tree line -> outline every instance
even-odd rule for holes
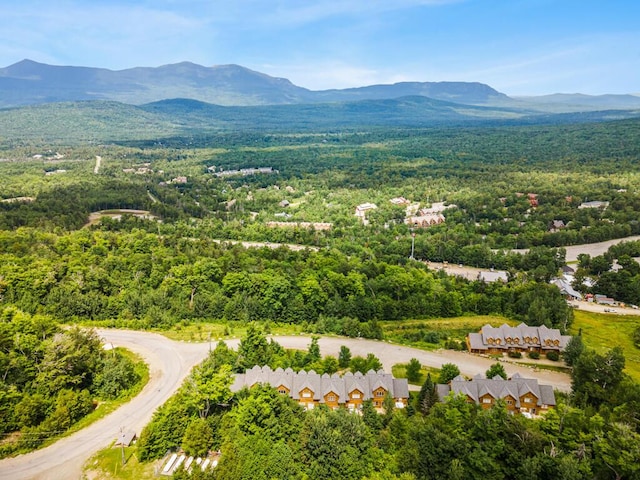
[[[227,245],[206,239],[162,235],[136,230],[129,233],[85,230],[60,235],[19,228],[14,232],[0,232],[0,301],[31,313],[47,313],[63,321],[96,321],[99,325],[141,328],[165,328],[181,321],[264,321],[312,325],[322,320],[324,330],[346,335],[379,338],[381,334],[375,321],[459,316],[464,313],[505,315],[532,324],[567,329],[572,320],[572,312],[557,288],[542,281],[519,281],[488,283],[447,276],[415,261],[398,265],[378,259],[369,251],[357,256],[346,255],[336,249],[292,251],[287,248],[245,248],[239,245]]]

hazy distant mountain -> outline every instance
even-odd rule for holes
[[[640,96],[628,94],[622,95],[607,94],[603,95],[565,94],[553,94],[549,95],[530,97],[516,97],[516,99],[530,106],[534,106],[550,111],[567,112],[588,111],[610,109],[635,109],[640,108]]]
[[[137,105],[172,98],[188,98],[214,104],[232,106],[293,104],[302,103],[317,103],[397,98],[416,95],[467,104],[489,104],[509,100],[507,96],[484,84],[463,82],[408,82],[391,85],[378,85],[340,90],[312,91],[295,85],[286,79],[272,77],[237,65],[206,67],[187,62],[152,68],[140,67],[117,71],[95,68],[45,65],[27,59],[0,70],[0,107],[68,101],[93,100],[110,100]]]

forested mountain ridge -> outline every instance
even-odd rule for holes
[[[556,112],[571,112],[616,109],[626,110],[640,107],[640,97],[629,95],[555,95],[539,97],[511,98],[489,86],[478,82],[443,81],[439,82],[403,82],[392,84],[314,91],[296,85],[287,79],[274,77],[237,65],[219,65],[207,67],[188,62],[184,62],[156,67],[138,67],[115,71],[103,68],[49,65],[28,60],[22,61],[0,69],[0,108],[58,102],[97,100],[108,100],[137,105],[175,98],[186,98],[226,106],[284,105],[395,99],[408,96],[419,96],[464,104]]]
[[[244,106],[221,106],[190,99],[171,99],[138,106],[116,102],[99,100],[42,104],[0,110],[0,144],[14,145],[18,142],[68,145],[146,140],[158,141],[162,139],[225,132],[286,132],[333,131],[378,128],[413,128],[518,125],[569,124],[626,119],[640,116],[640,110],[622,110],[553,114],[545,114],[529,109],[466,105],[419,96],[412,96],[395,99],[311,104]]]

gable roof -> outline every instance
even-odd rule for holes
[[[516,407],[520,407],[520,399],[527,394],[533,395],[537,400],[536,405],[549,405],[553,406],[556,404],[554,392],[552,387],[548,385],[539,385],[537,379],[524,378],[518,374],[514,374],[510,379],[505,380],[498,376],[491,379],[484,378],[477,376],[470,380],[467,380],[460,376],[456,377],[447,385],[440,384],[436,387],[441,400],[451,392],[468,396],[476,403],[480,403],[480,399],[484,396],[488,395],[495,399],[503,399],[509,396],[515,400]]]
[[[551,329],[543,325],[538,327],[530,326],[522,323],[515,327],[504,324],[499,327],[493,327],[488,324],[482,327],[480,333],[472,333],[468,334],[469,345],[472,350],[482,350],[495,349],[506,350],[510,348],[517,347],[525,348],[532,347],[540,347],[543,349],[554,349],[563,350],[572,336],[561,335],[559,329]]]
[[[295,400],[300,400],[300,394],[303,390],[307,389],[313,392],[313,400],[324,404],[324,397],[331,392],[337,395],[339,403],[345,403],[349,398],[349,394],[356,390],[362,393],[362,400],[371,399],[374,391],[382,387],[394,398],[409,399],[408,383],[406,379],[397,379],[381,370],[377,372],[371,370],[365,374],[348,372],[343,376],[336,374],[330,375],[326,374],[320,375],[313,370],[296,372],[289,368],[285,370],[279,368],[274,371],[268,366],[254,366],[243,374],[236,374],[230,390],[235,393],[245,387],[251,387],[257,384],[268,384],[274,387],[285,386],[289,391],[289,396]]]

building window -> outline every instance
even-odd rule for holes
[[[355,392],[353,393],[352,393],[351,397],[354,399],[360,399],[361,397],[360,393]]]
[[[513,403],[513,400],[507,399],[506,401],[507,405],[513,405],[514,401]]]
[[[492,403],[492,399],[490,398],[483,398],[482,402],[485,404],[489,404]]]
[[[379,390],[375,392],[375,396],[378,397],[384,397],[386,392],[383,390]]]
[[[529,397],[525,397],[524,399],[525,403],[531,403],[532,401],[533,400]]]
[[[283,395],[288,393],[286,389],[284,387],[280,387],[279,386],[278,393],[283,394]]]
[[[327,397],[327,401],[330,402],[335,402],[336,400],[336,399],[335,395],[330,395]]]
[[[309,392],[304,392],[302,395],[303,398],[309,398],[311,397],[311,393]]]

